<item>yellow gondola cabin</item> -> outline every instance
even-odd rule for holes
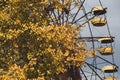
[[[101,55],[111,55],[115,52],[113,52],[113,48],[109,47],[104,47],[106,48],[101,48],[97,51],[99,51]]]
[[[110,78],[106,78],[103,80],[118,80],[116,78],[108,77]]]
[[[118,71],[117,67],[112,65],[106,65],[108,66],[104,66],[102,69],[103,72],[108,73],[113,73]]]
[[[114,42],[114,39],[110,37],[104,37],[106,38],[102,38],[98,39],[99,42],[104,43],[110,43]]]
[[[99,17],[92,19],[91,22],[94,26],[98,26],[98,27],[106,25],[107,22],[105,18]]]
[[[96,15],[102,15],[106,13],[107,11],[105,10],[107,9],[101,6],[95,6],[97,7],[93,7],[92,10],[93,14]]]

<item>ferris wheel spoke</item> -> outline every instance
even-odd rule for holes
[[[93,68],[87,63],[86,63],[89,67],[99,78],[100,79],[102,80],[102,77],[93,69],[95,68]]]
[[[107,63],[111,63],[109,64],[116,66],[117,68],[119,67],[115,64],[111,62],[110,61],[103,58],[99,56],[96,56],[99,58],[107,62]]]
[[[74,17],[73,16],[72,24],[76,18],[76,17],[81,9],[81,8],[83,5],[85,1],[86,0],[83,0],[81,3],[81,4],[78,9]]]
[[[80,68],[80,70],[84,76],[86,80],[88,80],[88,79],[83,70]]]

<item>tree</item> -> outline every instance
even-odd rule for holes
[[[86,59],[86,55],[89,53],[82,44],[85,42],[81,42],[75,39],[75,36],[78,32],[79,27],[71,27],[71,24],[67,22],[60,22],[60,20],[56,21],[56,18],[53,19],[52,16],[51,11],[55,9],[60,11],[62,15],[63,11],[67,14],[69,13],[69,10],[62,5],[59,0],[3,0],[1,1],[0,2],[0,51],[0,66],[2,73],[0,78],[3,79],[26,79],[34,79],[34,78],[42,80],[43,79],[39,79],[42,77],[46,80],[55,80],[59,79],[61,74],[66,73],[70,65],[74,66],[79,67],[83,64]],[[9,74],[13,71],[17,71],[13,75]],[[23,77],[18,76],[20,73]],[[16,68],[15,70],[13,67],[14,65]],[[9,78],[5,78],[6,75]],[[12,76],[15,74],[16,74],[16,76]]]

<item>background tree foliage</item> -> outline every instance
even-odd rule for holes
[[[73,65],[77,67],[79,67],[83,64],[86,59],[86,55],[89,53],[84,47],[84,42],[78,42],[80,41],[74,39],[74,36],[77,34],[78,28],[73,27],[68,23],[64,24],[61,25],[59,21],[55,22],[49,11],[51,11],[55,9],[60,11],[63,12],[63,11],[67,14],[70,12],[61,4],[61,0],[9,0],[0,0],[0,73],[0,79],[5,80],[16,80],[14,79],[21,80],[31,79],[44,80],[57,80],[60,76],[62,74],[67,71],[68,67],[68,66]],[[70,2],[75,0],[65,0],[68,5]],[[49,4],[51,3],[52,5]]]

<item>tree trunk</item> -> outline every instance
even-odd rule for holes
[[[82,80],[82,76],[81,78],[79,67],[75,67],[74,72],[75,70],[74,74],[75,72],[75,76],[76,80]]]
[[[68,72],[63,73],[61,76],[61,80],[68,80],[69,76],[70,78],[71,76],[72,80],[82,80],[82,76],[81,78],[79,67],[77,67],[71,66],[68,70]]]

